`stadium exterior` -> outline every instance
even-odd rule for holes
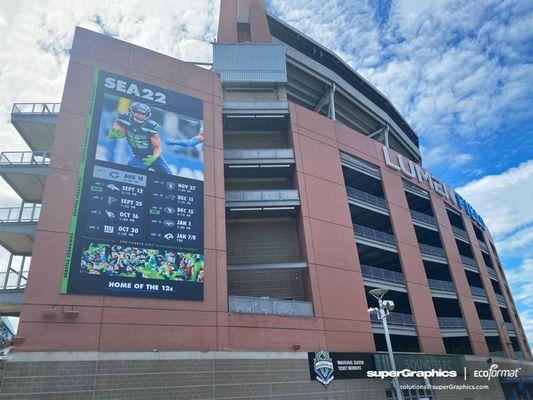
[[[24,201],[21,206],[1,210],[0,242],[10,253],[8,269],[2,272],[1,309],[4,315],[20,315],[20,326],[10,353],[4,360],[0,399],[169,398],[294,398],[393,399],[391,381],[374,379],[334,379],[327,387],[312,379],[307,355],[321,349],[334,353],[369,353],[386,370],[385,339],[381,323],[366,311],[377,304],[367,291],[377,287],[390,289],[386,296],[396,304],[389,319],[392,347],[408,365],[454,365],[460,377],[431,379],[433,384],[462,383],[489,385],[490,390],[404,391],[405,399],[503,399],[515,393],[531,396],[531,353],[490,232],[472,206],[422,166],[418,137],[388,99],[333,53],[264,10],[260,0],[224,0],[221,10],[212,68],[185,62],[81,28],[76,28],[61,104],[14,104],[11,122],[31,151],[1,153],[0,174]],[[203,103],[205,183],[203,196],[205,275],[203,301],[178,300],[60,293],[92,91],[95,68],[200,99]],[[521,369],[519,379],[475,377],[472,370],[486,370],[495,362],[500,369]],[[424,383],[419,378],[401,382]]]

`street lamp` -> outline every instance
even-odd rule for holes
[[[368,309],[369,315],[377,315],[377,318],[382,322],[386,341],[389,359],[392,370],[396,372],[396,367],[393,354],[387,322],[387,318],[394,309],[394,302],[391,300],[383,300],[383,296],[388,292],[388,289],[378,288],[369,291],[368,293],[378,300],[379,307],[373,307]],[[399,400],[403,400],[403,396],[399,384],[398,377],[394,376],[393,379],[393,385],[395,389],[397,398]]]

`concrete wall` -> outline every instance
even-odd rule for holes
[[[21,315],[18,351],[50,350],[264,350],[291,351],[295,345],[305,351],[325,347],[332,351],[373,351],[374,347],[344,188],[337,147],[323,147],[328,135],[334,138],[335,132],[330,120],[306,110],[293,108],[295,122],[302,117],[301,130],[297,123],[293,125],[302,203],[305,257],[311,264],[306,285],[311,290],[317,318],[291,318],[259,315],[231,314],[227,312],[226,244],[221,111],[221,90],[217,74],[127,43],[79,28],[75,36],[53,148],[53,152],[34,249],[33,259]],[[61,295],[59,291],[83,137],[91,92],[91,81],[94,68],[100,68],[200,98],[204,101],[206,134],[205,157],[205,246],[206,268],[205,300],[201,302],[77,295]],[[308,114],[329,128],[323,132],[323,139],[315,140],[313,131],[306,129]],[[328,156],[327,168],[319,172],[313,159],[320,154]],[[323,207],[323,193],[331,188],[336,197],[328,196],[328,207]],[[66,310],[76,310],[80,315],[70,320],[62,313]],[[47,316],[51,308],[56,310],[54,316]]]
[[[0,362],[0,400],[74,400],[113,399],[117,400],[148,399],[168,400],[217,399],[290,399],[297,400],[320,399],[385,400],[385,389],[391,387],[390,379],[333,380],[327,387],[316,381],[311,381],[307,354],[289,353],[206,352],[118,353],[112,352],[52,353],[22,353],[11,355],[9,360]],[[434,390],[435,397],[440,400],[504,400],[503,392],[498,378],[473,378],[473,369],[488,370],[489,366],[485,359],[470,357],[466,359],[468,375],[465,381],[462,375],[455,378],[443,378],[431,379],[432,385],[489,385],[487,390]],[[500,370],[521,368],[520,375],[530,375],[533,371],[533,363],[507,361],[496,359]],[[420,384],[423,382],[410,380],[401,383]]]
[[[355,316],[344,314],[342,318],[357,321],[357,325],[352,321],[349,331],[357,334],[359,342],[367,334],[366,307],[359,264],[343,181],[339,151],[354,155],[379,167],[387,203],[406,282],[411,307],[415,316],[418,337],[422,351],[431,354],[445,354],[441,335],[433,306],[427,281],[402,183],[402,178],[420,186],[430,193],[430,200],[436,217],[443,246],[458,295],[458,299],[466,324],[474,355],[488,356],[488,350],[445,207],[446,203],[454,209],[453,203],[432,191],[426,183],[422,183],[388,167],[385,162],[381,144],[339,123],[334,122],[307,109],[291,103],[292,134],[297,167],[298,186],[302,202],[303,227],[309,263],[315,313],[327,320],[336,318],[324,313],[324,304],[334,301],[331,309],[338,315],[348,310],[339,304],[344,297],[343,305],[350,303],[355,305],[352,310]],[[489,279],[470,218],[461,211],[483,279]],[[501,318],[492,287],[488,280],[486,285],[490,303],[497,321]],[[353,287],[349,288],[339,281],[349,276]],[[508,342],[507,332],[501,328],[502,342]],[[346,275],[351,268],[353,275],[340,276],[339,267]],[[335,344],[343,347],[347,342],[340,341]],[[325,325],[326,337],[331,335]],[[515,322],[517,332],[521,331]],[[335,271],[327,273],[321,271]]]
[[[306,354],[267,353],[260,355],[242,353],[231,356],[224,354],[213,355],[208,353],[182,355],[173,353],[122,354],[118,353],[99,354],[86,354],[80,359],[66,361],[67,354],[49,354],[40,361],[13,361],[1,365],[3,377],[0,388],[0,400],[26,399],[82,400],[87,399],[137,399],[182,400],[223,398],[228,399],[348,399],[382,400],[385,396],[384,383],[379,380],[334,380],[327,388],[317,381],[311,381]]]
[[[217,348],[217,312],[227,312],[226,279],[226,249],[221,107],[221,90],[218,75],[205,69],[102,35],[78,28],[74,38],[60,112],[53,145],[52,158],[43,199],[43,207],[38,225],[30,272],[21,314],[21,321],[18,335],[25,341],[19,345],[19,350],[58,349],[64,350],[173,349],[179,347],[202,350]],[[201,99],[204,105],[205,141],[205,255],[206,265],[205,300],[201,302],[77,295],[60,295],[59,290],[81,153],[81,148],[89,106],[93,72],[96,68],[127,76]],[[79,310],[79,317],[72,319],[65,318],[63,310]],[[45,310],[55,308],[56,312],[51,318],[44,315]]]

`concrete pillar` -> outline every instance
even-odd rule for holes
[[[487,243],[490,257],[500,284],[503,289],[503,294],[509,315],[515,329],[517,336],[517,340],[521,350],[526,360],[531,360],[531,354],[528,347],[527,342],[524,341],[525,334],[520,323],[515,316],[514,311],[514,305],[506,288],[504,272],[499,262],[497,254],[495,254],[491,245],[493,242],[489,232],[485,231],[484,234],[485,243]],[[514,350],[511,345],[510,351],[512,351],[514,356]]]
[[[237,31],[237,23],[250,23],[250,34],[252,43],[271,43],[272,41],[264,8],[263,0],[223,0],[220,9],[217,42],[222,43],[234,43],[238,42]]]
[[[503,325],[503,317],[500,310],[493,287],[490,281],[490,277],[481,252],[471,219],[465,213],[461,213],[466,232],[467,232],[471,246],[472,251],[480,273],[483,284],[487,293],[490,308],[497,325],[497,329],[503,349],[510,358],[514,358],[514,354],[506,328]]]
[[[323,324],[326,344],[329,351],[346,351],[375,352],[375,347],[370,320],[367,310],[366,298],[349,210],[334,125],[330,119],[291,103],[291,139],[294,149],[296,165],[296,182],[301,200],[300,231],[304,234],[300,235],[301,248],[305,250],[315,315]]]
[[[399,175],[384,167],[381,171],[383,186],[390,214],[391,222],[395,236],[407,288],[409,298],[418,334],[418,338],[422,352],[430,354],[442,354],[446,353],[440,329],[426,275],[408,205],[403,186],[402,180]]]
[[[489,352],[479,318],[472,297],[470,288],[460,256],[456,241],[446,210],[444,200],[434,192],[430,192],[430,198],[432,205],[439,227],[442,244],[446,254],[451,275],[456,287],[457,296],[469,336],[474,355],[488,356]]]

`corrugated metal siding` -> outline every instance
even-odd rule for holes
[[[220,74],[222,82],[249,82],[272,83],[287,83],[287,77],[285,55],[285,46],[277,44],[236,43],[214,43],[213,69]]]
[[[259,270],[244,270],[228,271],[228,294],[230,295],[259,297],[266,296],[274,298],[300,300],[304,300],[303,278],[302,277],[303,271],[300,269],[263,269]]]
[[[288,147],[287,137],[280,133],[246,134],[228,134],[224,133],[224,149],[284,149]]]
[[[299,262],[297,226],[294,220],[278,220],[278,221],[250,222],[232,222],[227,224],[227,264],[234,264],[279,263],[286,262]]]

